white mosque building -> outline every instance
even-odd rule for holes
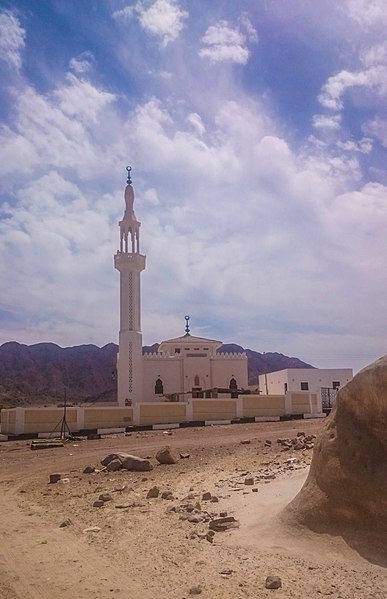
[[[227,394],[234,398],[238,396],[237,392],[248,388],[248,378],[247,357],[245,353],[220,353],[221,341],[194,336],[190,334],[189,317],[185,317],[185,335],[161,342],[157,353],[142,354],[141,309],[141,273],[146,267],[146,257],[140,253],[140,223],[135,216],[134,207],[134,194],[130,173],[132,168],[127,166],[128,178],[124,194],[125,202],[125,209],[123,217],[119,223],[120,231],[120,247],[114,258],[115,268],[120,272],[120,316],[119,349],[117,361],[118,403],[121,406],[164,400],[177,401],[186,401],[192,398],[209,398]]]

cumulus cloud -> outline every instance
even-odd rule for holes
[[[250,56],[250,52],[247,46],[247,41],[256,42],[258,38],[257,34],[246,14],[240,17],[240,23],[239,27],[233,27],[229,22],[222,20],[208,28],[205,34],[202,38],[202,47],[199,51],[199,55],[203,58],[207,58],[213,63],[228,61],[240,64],[246,64]]]
[[[0,14],[0,58],[8,64],[12,68],[18,71],[21,66],[21,54],[25,46],[25,37],[26,33],[19,20],[11,11],[2,11]]]
[[[130,19],[136,16],[142,28],[149,33],[161,39],[163,47],[176,40],[184,27],[185,21],[189,15],[187,11],[183,10],[180,6],[178,0],[156,0],[149,6],[144,2],[139,2],[134,6],[127,6],[113,13],[114,19]]]
[[[341,110],[344,105],[343,96],[346,91],[354,87],[362,87],[370,90],[378,95],[385,96],[387,91],[387,68],[383,65],[378,65],[362,71],[351,72],[344,70],[335,75],[329,77],[319,96],[319,101],[323,107],[335,110]]]

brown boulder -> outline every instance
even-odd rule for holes
[[[156,457],[157,461],[161,464],[175,464],[177,461],[177,459],[169,446],[166,446],[158,451],[156,455]]]
[[[373,534],[373,538],[386,535],[387,529],[387,356],[384,356],[358,373],[354,378],[338,392],[335,408],[325,422],[322,434],[315,444],[309,475],[301,491],[283,512],[283,518],[289,522],[303,524],[318,532],[344,532],[344,536],[357,532]]]

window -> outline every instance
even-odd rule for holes
[[[234,390],[237,389],[237,383],[235,378],[233,378],[235,377],[231,378],[229,385],[229,388]]]
[[[339,389],[340,387],[340,381],[333,381],[332,385],[333,389]]]
[[[159,378],[158,378],[155,383],[155,394],[158,395],[162,394],[164,393],[163,388],[163,383],[161,379]]]
[[[199,387],[200,385],[200,380],[198,375],[195,375],[194,380],[194,385],[195,387]]]
[[[287,393],[288,389],[288,384],[286,381],[284,384],[284,392]]]
[[[308,389],[309,391],[309,387],[308,382],[301,382],[301,390],[307,391]]]
[[[176,353],[174,354],[180,354],[180,348],[175,348],[174,352]]]

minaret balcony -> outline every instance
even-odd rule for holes
[[[135,269],[140,271],[145,269],[146,257],[138,253],[121,252],[119,251],[114,255],[114,260],[115,268],[119,270],[128,268],[135,267]]]

